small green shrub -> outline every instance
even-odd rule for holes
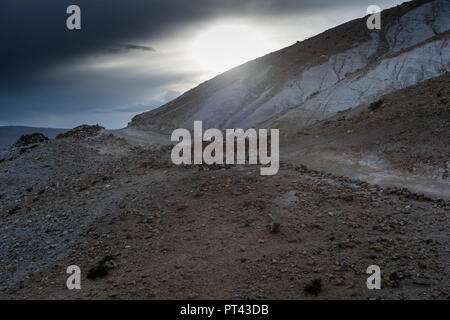
[[[371,105],[369,107],[370,110],[373,111],[378,109],[382,106],[383,102],[383,100],[378,100],[378,101],[371,103]]]

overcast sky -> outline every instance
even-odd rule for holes
[[[2,0],[0,4],[0,125],[21,125],[68,128],[84,123],[93,124],[98,123],[108,128],[124,128],[132,116],[159,106],[233,65],[285,47],[352,19],[365,16],[368,5],[376,4],[383,8],[394,6],[404,1],[388,0],[178,0],[39,0]],[[81,8],[81,30],[70,31],[66,27],[66,8],[74,3]]]

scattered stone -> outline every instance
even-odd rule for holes
[[[397,272],[394,272],[390,274],[389,278],[390,282],[390,286],[397,288],[399,287],[399,281],[401,278]]]
[[[347,243],[345,242],[340,242],[336,245],[340,248],[343,249],[347,248]]]
[[[341,278],[337,278],[339,279],[335,279],[333,282],[333,285],[338,286],[342,286],[344,284],[344,280]]]
[[[198,298],[199,295],[196,293],[191,293],[187,296],[187,300],[192,300]]]
[[[420,267],[424,269],[426,269],[428,266],[426,262],[422,260],[421,259],[418,263],[419,267]]]
[[[419,278],[414,279],[413,283],[417,285],[424,286],[429,286],[430,284],[431,283],[427,280],[423,278],[417,277]]]
[[[351,194],[340,194],[338,197],[338,198],[343,200],[346,201],[350,202],[354,200],[354,196]]]

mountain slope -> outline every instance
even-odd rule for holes
[[[286,133],[292,133],[313,123],[317,120],[326,118],[339,111],[375,101],[381,95],[407,87],[450,71],[450,49],[449,40],[450,18],[450,2],[446,0],[423,1],[407,2],[397,7],[382,12],[382,31],[369,31],[366,26],[366,18],[354,20],[302,42],[265,56],[233,69],[187,92],[177,99],[155,110],[136,116],[129,126],[167,133],[178,127],[191,128],[194,120],[203,120],[206,126],[223,129],[241,127],[280,127]]]

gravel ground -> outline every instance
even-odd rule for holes
[[[21,154],[18,150],[12,150],[1,164],[0,189],[0,299],[267,299],[447,299],[450,288],[448,201],[410,192],[406,189],[382,187],[284,162],[276,176],[262,177],[255,166],[237,166],[228,168],[195,166],[177,167],[170,164],[168,147],[150,149],[130,145],[123,139],[105,134],[96,137],[83,139],[69,138],[46,142]],[[82,290],[69,291],[66,287],[66,267],[73,264],[80,266],[82,271]],[[371,265],[381,266],[383,290],[368,290],[366,286],[366,268]],[[103,259],[110,264],[104,277],[87,279],[88,271]],[[321,279],[323,290],[314,297],[303,290],[313,279]]]

